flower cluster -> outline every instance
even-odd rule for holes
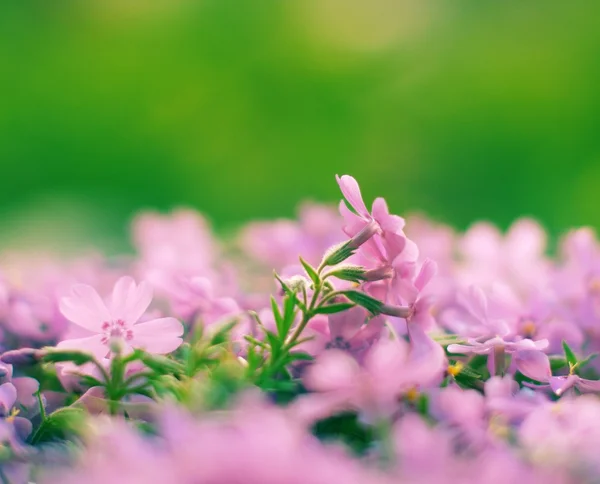
[[[510,483],[518,480],[543,483],[597,482],[600,478],[600,360],[595,359],[600,349],[600,245],[589,228],[567,232],[553,257],[549,256],[545,231],[533,220],[520,219],[504,234],[490,224],[478,223],[462,234],[419,217],[406,219],[392,214],[381,197],[368,210],[356,179],[346,175],[336,178],[344,199],[338,209],[314,204],[303,204],[297,221],[251,222],[230,239],[218,241],[204,218],[192,210],[179,210],[167,215],[144,213],[133,222],[133,241],[137,256],[110,260],[94,254],[68,260],[13,253],[2,256],[0,284],[0,482],[17,483],[283,483]]]

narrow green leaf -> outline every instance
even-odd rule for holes
[[[272,332],[268,330],[265,330],[265,333],[271,348],[272,357],[273,359],[277,359],[279,355],[281,346],[281,342],[277,335],[276,335]]]
[[[272,310],[276,325],[277,330],[280,336],[284,334],[283,327],[283,316],[282,316],[276,301],[274,297],[272,295],[271,298],[271,304]]]
[[[160,355],[151,355],[147,353],[142,356],[141,361],[149,368],[162,375],[167,374],[175,375],[184,373],[185,369],[182,364],[168,357]]]
[[[332,304],[320,306],[314,310],[314,313],[319,314],[333,314],[348,310],[349,309],[356,306],[354,303],[335,303],[337,304]]]
[[[569,346],[566,341],[563,340],[562,343],[566,359],[569,364],[569,365],[573,365],[573,366],[577,364],[577,358],[573,351]]]
[[[284,303],[283,328],[283,332],[281,336],[282,340],[286,338],[289,331],[293,324],[296,317],[296,305],[297,299],[294,295],[294,297],[288,297],[284,299]]]
[[[599,356],[599,353],[592,353],[584,359],[579,362],[579,364],[578,368],[580,369],[582,368],[589,363]]]
[[[106,384],[99,380],[89,375],[82,375],[81,374],[80,379],[85,385],[90,387],[99,386],[103,386]]]
[[[287,359],[288,361],[286,362],[290,363],[294,361],[311,361],[315,358],[309,354],[304,352],[292,352],[294,353],[290,353]]]
[[[557,371],[568,367],[568,363],[566,359],[563,357],[550,357],[549,359],[552,372],[554,373]]]
[[[301,257],[299,257],[299,259],[304,269],[309,277],[312,281],[315,286],[315,287],[320,285],[321,281],[320,277],[315,268],[314,268],[307,262]]]
[[[50,350],[43,355],[42,361],[49,363],[71,362],[79,366],[83,365],[90,362],[94,360],[93,355],[79,351]]]
[[[353,290],[350,290],[342,292],[348,299],[357,304],[363,307],[373,314],[379,314],[383,305],[382,302],[362,292]]]
[[[213,334],[210,340],[210,346],[215,346],[220,345],[224,343],[229,340],[231,330],[238,324],[238,320],[234,320],[230,322],[223,325],[217,332]]]

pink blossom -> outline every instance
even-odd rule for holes
[[[335,410],[353,408],[362,410],[368,419],[390,415],[396,410],[398,397],[403,393],[415,388],[424,388],[440,379],[446,367],[446,360],[441,347],[426,346],[421,343],[410,345],[401,340],[388,341],[382,340],[369,350],[361,365],[348,353],[337,350],[325,351],[307,371],[304,380],[307,388],[318,393],[300,400],[296,408],[300,415],[310,420],[318,415],[323,416]]]
[[[318,315],[310,321],[305,332],[306,337],[313,337],[313,339],[304,344],[302,348],[314,354],[318,354],[325,349],[336,349],[350,352],[356,357],[360,356],[378,340],[384,327],[385,321],[383,317],[379,316],[369,319],[367,311],[361,307],[355,307],[348,310],[325,317]]]
[[[576,388],[583,393],[591,393],[600,392],[600,380],[591,380],[582,378],[574,373],[573,366],[569,375],[563,376],[552,376],[549,359],[543,352],[531,350],[520,351],[516,353],[516,365],[520,372],[532,379],[537,381],[546,383],[545,387],[549,387],[558,396],[562,395],[572,388]]]
[[[356,247],[363,246],[362,250],[366,256],[374,261],[377,266],[391,264],[396,257],[403,253],[405,260],[416,260],[418,256],[417,246],[404,235],[403,229],[405,222],[400,216],[390,214],[386,203],[383,198],[378,198],[373,202],[372,211],[368,211],[364,203],[358,184],[354,178],[348,175],[336,178],[341,190],[348,203],[355,210],[356,214],[350,211],[342,200],[340,204],[340,211],[346,223],[343,230],[347,235],[356,239]]]
[[[143,282],[137,286],[131,277],[122,277],[115,285],[109,303],[105,303],[93,287],[82,284],[73,286],[70,296],[60,299],[60,310],[66,318],[85,329],[93,335],[82,338],[66,340],[56,346],[61,349],[74,349],[90,352],[99,360],[110,354],[116,345],[126,352],[131,348],[140,348],[152,353],[168,353],[176,349],[182,342],[183,327],[177,319],[169,317],[140,322],[152,299],[152,291],[148,283]]]

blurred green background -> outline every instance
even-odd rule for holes
[[[536,216],[554,233],[580,223],[599,226],[598,193],[600,186],[600,2],[531,1],[407,1],[301,0],[253,1],[200,0],[8,1],[0,3],[0,155],[3,183],[0,191],[1,239],[4,244],[51,238],[58,247],[77,240],[93,241],[110,250],[122,247],[126,238],[125,226],[139,208],[191,205],[205,212],[219,230],[253,219],[292,215],[299,200],[338,201],[334,173],[350,173],[358,178],[367,199],[383,194],[396,212],[405,213],[416,209],[461,228],[478,219],[490,219],[503,227],[522,214]]]

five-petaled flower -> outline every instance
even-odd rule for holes
[[[152,289],[145,281],[137,285],[132,278],[125,276],[116,281],[110,300],[105,303],[93,287],[81,284],[73,286],[70,296],[62,298],[60,302],[60,310],[67,319],[93,334],[86,337],[62,341],[57,346],[61,349],[75,349],[91,353],[99,360],[111,355],[115,349],[125,353],[134,348],[139,348],[149,352],[162,354],[171,352],[182,344],[183,326],[176,318],[168,317],[142,322],[140,320],[152,301]]]

